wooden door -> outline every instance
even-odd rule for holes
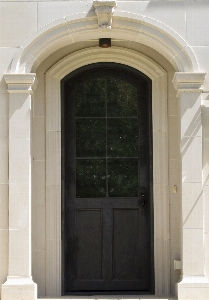
[[[63,80],[62,85],[62,112],[63,116],[62,131],[62,173],[63,223],[62,228],[63,236],[63,293],[88,292],[94,293],[103,292],[151,292],[153,285],[152,224],[152,160],[150,81],[140,73],[130,68],[115,64],[100,63],[91,65],[78,70]]]

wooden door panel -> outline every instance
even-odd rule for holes
[[[114,209],[113,212],[113,280],[138,280],[140,277],[140,250],[139,246],[140,238],[140,230],[139,213],[138,209]]]
[[[84,280],[95,280],[102,279],[102,239],[103,233],[102,210],[92,210],[88,209],[86,210],[75,210],[75,234],[76,238],[75,245],[76,254],[75,263],[76,270],[75,274],[77,279]]]

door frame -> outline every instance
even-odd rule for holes
[[[62,243],[61,247],[62,257],[62,295],[77,295],[89,295],[93,293],[93,291],[89,292],[69,292],[65,293],[66,285],[66,271],[65,264],[66,236],[67,235],[66,228],[66,223],[68,219],[68,213],[66,217],[66,206],[65,208],[66,200],[65,191],[66,187],[65,174],[66,163],[65,156],[66,135],[65,130],[66,117],[65,106],[66,108],[65,102],[67,98],[65,85],[72,80],[75,81],[77,77],[79,81],[81,77],[86,76],[85,74],[90,72],[94,70],[111,68],[120,70],[124,73],[127,73],[133,76],[134,80],[138,79],[146,82],[148,89],[147,96],[145,101],[148,101],[148,107],[147,111],[148,115],[148,126],[149,162],[148,168],[149,176],[149,228],[150,258],[151,263],[150,264],[151,268],[150,272],[151,280],[150,289],[149,293],[154,294],[155,290],[154,283],[154,226],[153,203],[153,158],[152,125],[152,82],[149,77],[137,70],[131,67],[125,65],[112,62],[101,62],[87,65],[75,70],[64,77],[61,81],[61,154],[61,169],[62,185],[61,189],[62,215],[61,223],[62,229]],[[122,292],[107,291],[100,291],[96,294],[132,294],[137,292],[127,291]],[[139,291],[139,293],[147,294],[147,292]]]
[[[111,47],[111,49],[100,49],[96,47],[81,50],[67,56],[54,65],[46,74],[46,242],[47,246],[46,251],[46,289],[47,295],[61,295],[61,261],[62,257],[61,252],[61,112],[60,81],[68,74],[82,66],[99,62],[114,62],[123,64],[135,68],[149,77],[152,81],[153,133],[153,188],[154,222],[154,257],[155,279],[155,294],[168,295],[170,292],[170,256],[169,233],[169,204],[168,181],[168,134],[167,111],[167,74],[163,68],[146,56],[135,51],[119,47]]]

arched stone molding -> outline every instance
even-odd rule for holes
[[[154,185],[153,189],[154,197],[154,246],[155,280],[155,293],[158,295],[168,295],[170,292],[170,255],[169,232],[169,204],[168,181],[168,139],[167,108],[167,74],[161,67],[149,58],[137,52],[123,48],[113,47],[109,49],[88,48],[74,53],[61,60],[50,69],[46,75],[46,211],[46,291],[48,296],[59,296],[61,293],[61,99],[60,82],[65,76],[81,66],[99,62],[114,62],[124,64],[134,68],[146,74],[152,81],[153,125],[153,175]]]
[[[27,73],[34,72],[40,63],[53,52],[63,47],[80,41],[93,40],[103,37],[138,42],[153,48],[160,53],[173,65],[175,70],[179,72],[189,72],[198,71],[197,61],[193,52],[185,40],[184,40],[175,32],[163,24],[153,19],[142,15],[124,12],[116,10],[113,20],[113,26],[111,32],[102,32],[98,31],[97,18],[94,12],[90,11],[87,17],[87,13],[81,13],[65,17],[48,24],[29,37],[22,45],[16,54],[11,65],[10,73]]]

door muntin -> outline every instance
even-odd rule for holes
[[[75,89],[75,108],[76,164],[76,198],[118,197],[133,197],[138,195],[138,142],[137,89],[132,85],[123,80],[116,78],[99,78],[91,79],[86,81]]]
[[[149,83],[137,74],[136,76],[115,64],[101,64],[92,66],[74,76],[63,81],[63,108],[64,118],[62,126],[63,162],[62,166],[63,182],[63,211],[64,215],[63,232],[63,277],[64,281],[63,288],[65,294],[81,291],[148,291],[152,289],[152,257],[151,224],[151,176],[150,133],[151,129],[150,118]],[[146,203],[142,204],[143,200],[141,186],[146,193]]]

